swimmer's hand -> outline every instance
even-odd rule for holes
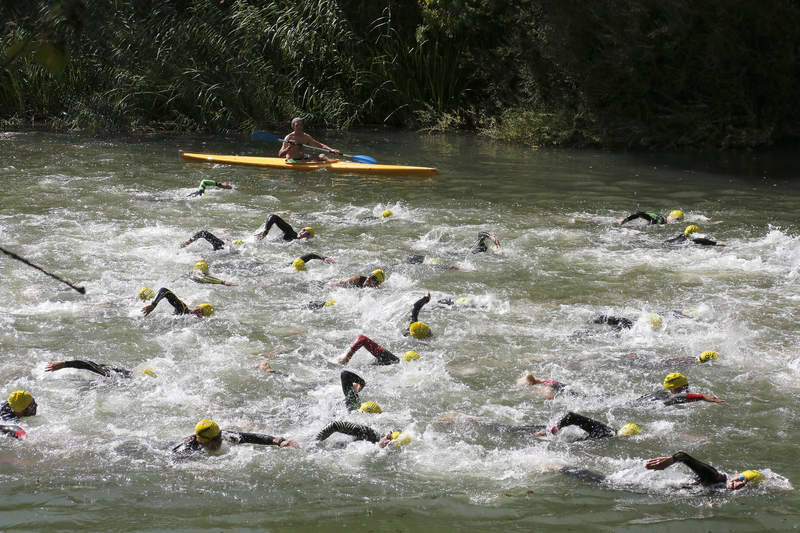
[[[223,285],[228,286],[235,286],[238,284],[231,282],[227,281],[223,281]]]
[[[192,240],[188,240],[184,242],[180,245],[180,248],[184,248],[189,245],[193,242]]]
[[[353,390],[357,393],[361,392],[362,388],[361,384],[357,383],[353,383]]]
[[[669,467],[674,464],[675,460],[671,455],[666,457],[659,457],[652,459],[648,460],[645,465],[645,469],[656,470],[663,470]]]
[[[335,259],[331,257],[324,257],[323,260],[326,263],[336,263]]]
[[[279,444],[280,449],[281,448],[290,447],[296,448],[300,448],[300,446],[296,441],[290,440],[285,440]]]
[[[266,232],[260,232],[253,235],[259,240],[261,240],[266,236]]]
[[[63,361],[51,361],[46,364],[45,369],[46,372],[51,372],[59,370],[64,368],[67,362]]]
[[[723,403],[724,401],[717,397],[713,395],[709,394],[704,394],[703,396],[703,400],[708,402],[717,403]]]
[[[723,243],[719,243],[719,242],[714,245],[716,246],[723,246],[721,247],[727,246],[727,245]]]
[[[145,317],[149,315],[155,308],[156,307],[152,304],[147,304],[149,305],[144,306],[141,311]]]
[[[225,189],[229,189],[229,190],[233,188],[231,184],[227,183],[220,183],[222,184],[217,184],[217,186],[222,188]]]

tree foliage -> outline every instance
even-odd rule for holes
[[[798,136],[798,112],[792,102],[799,80],[800,4],[791,0],[757,3],[744,0],[675,0],[669,3],[652,0],[417,0],[296,0],[292,2],[249,0],[6,0],[0,6],[0,20],[5,21],[0,46],[0,118],[7,123],[42,120],[54,127],[101,131],[163,129],[186,131],[245,131],[302,114],[329,128],[371,123],[418,127],[458,127],[478,129],[504,139],[538,145],[595,145],[633,147],[751,147]]]

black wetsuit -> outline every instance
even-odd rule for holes
[[[125,369],[112,367],[90,361],[74,360],[70,361],[64,361],[64,368],[84,369],[107,377],[111,377],[115,375],[126,378],[130,378],[133,376],[133,372]]]
[[[684,452],[678,452],[672,456],[675,462],[681,462],[687,466],[696,474],[698,478],[697,482],[702,485],[707,486],[711,486],[720,484],[724,484],[727,480],[727,476],[717,470],[713,467],[696,459]]]
[[[698,238],[687,237],[684,235],[680,235],[678,236],[664,241],[663,244],[664,246],[675,245],[679,245],[686,244],[690,242],[701,245],[714,246],[717,244],[717,241],[709,240],[711,239],[696,237]]]
[[[489,233],[483,231],[478,233],[478,239],[476,243],[471,247],[471,253],[482,253],[488,251],[488,248],[485,243],[486,238],[491,240],[491,237]]]
[[[215,186],[221,188],[225,188],[221,186],[223,185],[214,180],[208,179],[203,179],[200,184],[198,190],[188,195],[188,197],[200,196],[204,193],[207,186]]]
[[[175,310],[173,314],[179,315],[188,314],[192,312],[184,302],[183,302],[168,289],[161,287],[151,305],[154,309],[162,299],[166,298],[168,302],[172,305]]]
[[[19,416],[15,413],[7,401],[0,406],[0,419],[4,422],[10,422],[14,424],[19,424],[20,420]]]
[[[298,233],[286,222],[279,216],[274,214],[272,214],[267,217],[265,224],[265,229],[262,235],[266,236],[269,232],[272,226],[275,225],[283,232],[283,240],[288,242],[298,239]]]
[[[271,436],[271,435],[252,433],[222,430],[221,434],[222,438],[228,442],[234,444],[253,444],[278,446],[287,439]],[[183,457],[197,453],[205,449],[197,440],[196,435],[191,435],[172,449],[172,455],[179,457]]]
[[[186,245],[190,244],[198,239],[202,238],[208,241],[212,246],[214,251],[219,250],[224,248],[224,242],[220,239],[211,233],[205,230],[201,230],[192,236],[185,244]]]
[[[326,439],[334,433],[343,433],[355,437],[356,440],[366,440],[373,443],[378,443],[383,437],[371,428],[365,425],[356,424],[344,421],[334,421],[323,428],[316,436],[316,440],[321,441]]]
[[[629,319],[623,317],[619,317],[608,315],[601,315],[594,319],[592,323],[599,324],[606,324],[613,327],[616,330],[629,329],[633,327],[633,322]]]
[[[19,439],[26,437],[27,435],[23,428],[17,425],[0,425],[0,434]]]
[[[582,415],[572,412],[568,412],[558,423],[553,429],[557,432],[558,429],[572,425],[577,426],[588,433],[588,439],[598,439],[614,437],[617,433],[614,429],[600,422]]]
[[[327,258],[326,257],[318,253],[307,253],[299,258],[305,262],[316,259],[323,261]]]
[[[417,300],[414,304],[411,312],[411,316],[409,326],[404,330],[403,335],[408,336],[411,334],[409,329],[412,324],[418,321],[418,316],[420,311],[423,306],[430,302],[430,295],[426,294],[425,296]]]
[[[628,222],[637,218],[641,218],[647,221],[648,225],[657,225],[666,224],[666,216],[659,215],[655,213],[649,212],[639,211],[632,214],[623,219],[620,223],[621,224]]]
[[[362,389],[366,386],[366,382],[361,377],[354,373],[343,369],[340,376],[343,393],[345,397],[345,404],[348,410],[351,411],[358,410],[361,404],[359,394],[354,389],[352,384],[358,383]]]

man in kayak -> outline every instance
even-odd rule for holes
[[[206,187],[211,186],[215,186],[219,188],[228,189],[232,189],[232,186],[230,184],[223,182],[218,182],[214,180],[210,179],[203,179],[200,184],[198,190],[188,195],[188,197],[201,196],[205,193]]]
[[[264,238],[269,232],[272,226],[275,225],[283,232],[283,240],[288,242],[301,239],[310,239],[314,237],[315,233],[313,228],[309,226],[302,228],[298,233],[286,222],[279,216],[275,214],[270,214],[265,221],[265,228],[263,232],[256,233],[255,237],[260,240]]]
[[[694,458],[685,452],[679,451],[671,456],[659,457],[647,461],[645,468],[651,470],[663,470],[671,466],[676,463],[683,463],[693,471],[697,476],[695,484],[699,484],[707,487],[712,486],[726,484],[727,490],[737,490],[749,484],[756,484],[763,480],[763,475],[756,470],[747,470],[729,479],[726,475],[720,472],[713,467]]]
[[[645,220],[648,225],[656,225],[678,223],[683,219],[684,215],[682,211],[678,210],[673,210],[668,215],[664,216],[651,212],[638,211],[616,222],[617,225],[622,225],[637,218],[641,218]]]
[[[279,157],[285,158],[287,162],[292,164],[323,161],[328,161],[328,158],[323,154],[318,154],[316,158],[304,153],[303,145],[306,145],[323,149],[336,155],[340,155],[340,152],[316,140],[308,134],[304,132],[304,120],[298,117],[291,120],[291,127],[293,131],[285,137],[279,152]]]
[[[279,446],[280,448],[289,447],[300,448],[299,444],[294,441],[280,437],[274,437],[270,435],[223,430],[213,421],[209,419],[203,419],[196,424],[194,434],[188,437],[181,443],[172,449],[172,455],[180,458],[195,454],[204,450],[214,451],[220,448],[224,440],[232,444],[254,444]]]
[[[145,317],[151,313],[162,299],[166,299],[173,306],[174,310],[173,314],[180,315],[192,314],[199,317],[210,317],[214,312],[214,308],[210,303],[205,303],[198,305],[191,309],[168,289],[162,287],[159,290],[153,302],[142,308],[142,312]]]
[[[664,241],[664,246],[677,245],[681,245],[690,243],[709,246],[726,246],[726,244],[717,242],[703,237],[692,237],[693,234],[702,232],[697,225],[688,225],[685,229],[683,234],[673,238]]]
[[[369,276],[357,275],[351,277],[337,282],[333,282],[329,285],[335,287],[364,288],[368,287],[375,288],[382,284],[386,278],[385,272],[381,269],[375,269]]]
[[[641,397],[636,400],[637,402],[646,401],[660,401],[667,406],[700,401],[704,401],[714,403],[721,403],[724,401],[711,394],[706,394],[688,393],[689,387],[688,379],[682,374],[678,372],[674,372],[667,375],[663,382],[663,389]]]

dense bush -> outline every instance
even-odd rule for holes
[[[434,130],[469,127],[499,138],[536,145],[595,145],[625,147],[752,147],[798,136],[798,110],[793,101],[799,80],[800,5],[790,0],[756,3],[747,0],[597,1],[559,0],[297,0],[290,2],[251,0],[4,0],[0,6],[3,33],[0,42],[0,117],[6,124],[43,122],[51,127],[95,131],[243,131],[282,123],[295,114],[311,117],[317,125],[344,129],[355,124],[377,123]]]

